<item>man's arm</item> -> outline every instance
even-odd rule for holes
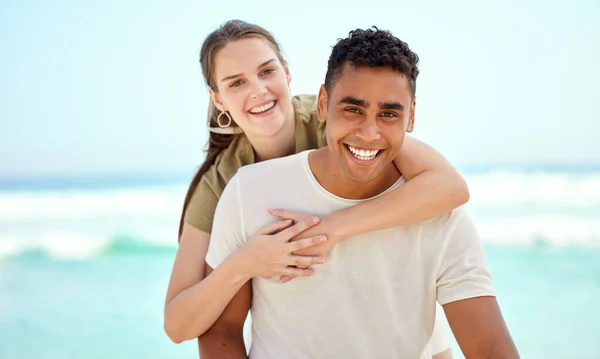
[[[478,297],[451,302],[443,306],[446,315],[451,328],[465,358],[487,358],[492,359],[519,358],[519,354],[506,325],[495,297],[488,296],[486,297]]]
[[[507,359],[520,358],[517,350],[510,336],[496,300],[496,293],[491,275],[487,269],[485,253],[480,239],[474,224],[462,208],[452,213],[443,255],[438,269],[437,288],[438,302],[443,306],[448,322],[461,349],[466,358]]]
[[[247,354],[243,337],[243,328],[251,303],[252,291],[251,280],[245,283],[229,303],[222,314],[208,331],[198,338],[200,354],[200,358],[205,359],[234,359],[247,358]],[[213,270],[208,264],[206,270],[208,276]]]

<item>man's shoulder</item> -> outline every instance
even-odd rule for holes
[[[469,216],[466,209],[464,205],[455,209],[435,218],[421,222],[425,229],[426,228],[434,230],[439,230],[443,231],[448,232],[452,231],[456,225],[460,222],[464,220],[469,220]]]

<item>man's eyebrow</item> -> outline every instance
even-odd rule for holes
[[[386,102],[388,103],[379,104],[379,109],[392,110],[398,110],[403,111],[405,106],[398,102]]]
[[[270,63],[276,61],[275,57],[264,62],[257,67],[257,69],[261,68],[261,67],[265,66]],[[242,76],[242,74],[234,74],[236,75],[231,75],[223,78],[221,81],[227,81],[237,77]]]
[[[349,104],[367,108],[371,105],[366,101],[355,98],[351,96],[346,96],[339,101],[338,104]]]
[[[361,100],[351,96],[347,96],[343,98],[337,103],[342,104],[349,104],[361,107],[368,108],[370,105],[370,103],[364,100]],[[387,102],[379,104],[379,109],[384,110],[395,110],[404,111],[404,105],[398,102]]]

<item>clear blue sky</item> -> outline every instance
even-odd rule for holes
[[[198,62],[198,51],[205,36],[219,24],[233,17],[255,22],[272,31],[280,41],[291,64],[294,93],[315,93],[323,79],[330,47],[353,28],[375,25],[389,30],[407,42],[421,56],[421,73],[417,85],[417,112],[415,136],[435,146],[456,165],[600,163],[600,119],[598,107],[600,95],[600,1],[507,1],[401,2],[396,0],[366,1],[305,1],[301,2],[108,0],[100,2],[67,0],[59,1],[0,1],[0,176],[83,176],[99,174],[190,172],[202,161],[207,135],[205,124],[207,96]]]

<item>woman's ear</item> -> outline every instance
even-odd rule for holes
[[[213,89],[209,87],[208,90],[212,101],[215,106],[218,110],[222,112],[226,111],[225,107],[218,93],[212,90]]]
[[[283,61],[283,63],[282,63],[286,76],[288,84],[288,87],[291,83],[292,77],[291,78],[291,73],[290,73],[287,61]]]

